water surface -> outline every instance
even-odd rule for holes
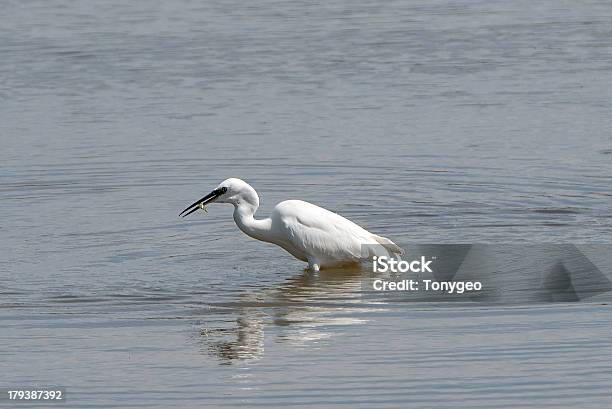
[[[612,243],[612,182],[612,41],[612,6],[606,1],[483,2],[432,1],[353,2],[175,2],[7,1],[0,19],[0,214],[0,336],[4,386],[55,385],[67,387],[68,407],[344,407],[404,408],[407,401],[419,407],[607,407],[612,379],[610,309],[606,300],[533,304],[427,303],[363,298],[359,272],[334,271],[312,276],[282,250],[248,239],[232,224],[230,207],[214,206],[183,221],[176,214],[229,176],[245,178],[260,192],[263,216],[280,200],[296,197],[320,204],[400,243]]]

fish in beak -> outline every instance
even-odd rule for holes
[[[215,200],[224,193],[228,189],[224,188],[219,188],[214,190],[202,198],[192,204],[182,211],[179,216],[185,217],[199,209],[205,210],[205,206]]]

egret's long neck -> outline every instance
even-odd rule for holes
[[[244,233],[256,239],[269,242],[273,241],[274,238],[271,229],[271,219],[268,218],[259,220],[255,219],[254,215],[259,205],[259,198],[254,190],[249,194],[240,198],[239,202],[235,205],[233,216],[236,224]]]

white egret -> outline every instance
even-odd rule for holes
[[[351,221],[337,214],[315,205],[301,200],[287,200],[276,205],[272,212],[271,217],[263,219],[255,219],[254,215],[259,206],[259,198],[254,188],[241,179],[229,178],[221,183],[210,193],[183,210],[179,215],[184,217],[213,202],[233,204],[234,208],[233,216],[236,224],[244,233],[253,238],[278,245],[298,259],[307,262],[312,271],[317,272],[321,268],[363,261],[375,255],[395,258],[399,255],[403,254],[403,250],[389,239],[373,234]]]

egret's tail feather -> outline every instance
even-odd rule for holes
[[[402,255],[404,254],[404,250],[392,241],[384,237],[376,235],[373,235],[374,240],[384,247],[384,248],[392,254]]]

